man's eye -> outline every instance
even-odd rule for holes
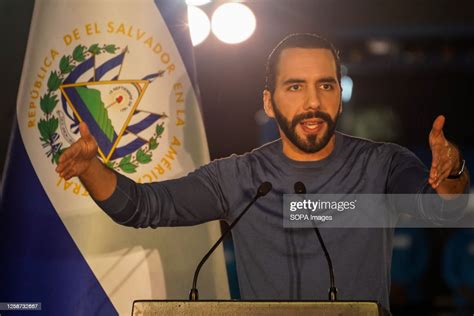
[[[291,91],[297,91],[301,90],[301,85],[297,84],[296,84],[289,86],[288,90]]]
[[[331,84],[325,83],[326,84],[322,84],[321,87],[322,89],[328,91],[333,89],[331,88],[333,88]]]

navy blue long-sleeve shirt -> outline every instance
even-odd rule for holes
[[[243,206],[255,196],[256,190],[263,181],[271,181],[273,188],[268,195],[258,200],[232,231],[236,255],[237,270],[242,299],[280,299],[288,300],[315,299],[324,300],[328,297],[329,275],[325,258],[312,229],[288,229],[283,227],[283,194],[293,193],[293,184],[299,180],[305,184],[308,193],[331,194],[335,193],[408,194],[434,193],[428,183],[428,170],[414,154],[400,146],[388,143],[380,143],[353,137],[336,132],[335,149],[326,159],[310,162],[293,161],[283,154],[281,140],[270,143],[241,156],[233,155],[227,158],[216,160],[182,178],[148,184],[136,184],[126,177],[118,175],[117,188],[109,199],[98,203],[112,219],[121,224],[136,227],[187,226],[214,220],[223,220],[230,222],[237,217]],[[389,305],[390,274],[393,228],[333,228],[320,230],[332,259],[338,290],[338,298],[344,300],[376,300],[388,309]],[[432,216],[436,218],[447,214],[433,214],[421,208],[414,211],[421,217]]]

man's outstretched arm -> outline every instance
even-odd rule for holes
[[[62,153],[56,170],[60,176],[66,179],[78,176],[95,201],[113,220],[122,225],[136,227],[186,226],[199,224],[208,221],[226,218],[228,209],[227,200],[222,199],[223,194],[219,184],[219,168],[218,163],[201,168],[182,178],[151,183],[139,184],[128,178],[116,173],[104,165],[97,157],[98,146],[94,138],[90,133],[86,124],[82,122],[79,126],[81,137]],[[233,160],[229,160],[227,164],[232,166]]]
[[[60,158],[56,171],[62,177],[67,180],[73,177],[77,176],[81,181],[93,198],[98,201],[103,201],[110,197],[115,190],[117,183],[117,178],[115,173],[104,165],[97,157],[97,152],[98,148],[96,140],[91,134],[86,124],[82,121],[79,126],[81,138],[64,151]]]

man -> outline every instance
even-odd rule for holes
[[[243,204],[254,196],[259,185],[266,180],[273,184],[272,192],[258,201],[233,230],[239,283],[242,299],[326,299],[329,279],[325,258],[315,239],[314,231],[306,229],[284,229],[282,222],[282,194],[293,193],[293,184],[298,181],[305,183],[308,193],[429,193],[435,191],[440,194],[461,194],[467,189],[468,177],[458,149],[446,140],[443,134],[444,117],[440,116],[435,121],[429,137],[433,158],[430,173],[409,150],[393,144],[377,143],[344,135],[334,131],[341,110],[340,61],[331,43],[314,34],[294,34],[280,42],[269,57],[267,67],[267,85],[263,93],[264,111],[278,122],[281,139],[263,146],[247,154],[214,161],[182,178],[156,183],[139,185],[107,168],[96,158],[97,146],[84,123],[80,124],[81,138],[62,154],[56,171],[66,179],[78,176],[98,204],[118,223],[135,227],[191,225],[218,219],[230,222],[235,219]],[[340,300],[377,300],[387,309],[390,284],[390,263],[393,229],[329,229],[321,231],[334,265]],[[438,219],[442,217],[442,212],[429,215]],[[426,210],[420,209],[418,213],[426,215]]]

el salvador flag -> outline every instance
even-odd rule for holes
[[[123,111],[137,107],[132,112],[121,141],[114,150],[117,170],[123,172],[118,163],[127,155],[134,157],[139,149],[151,156],[150,160],[137,161],[126,175],[137,181],[148,179],[155,181],[182,176],[209,161],[206,139],[200,111],[193,66],[192,46],[190,41],[184,0],[69,0],[42,0],[35,3],[17,103],[17,121],[11,136],[7,161],[3,178],[0,215],[0,302],[41,303],[41,315],[129,315],[135,299],[186,299],[195,265],[219,234],[219,224],[215,222],[188,228],[133,229],[116,224],[96,206],[78,179],[63,180],[54,171],[58,155],[79,137],[77,130],[78,118],[60,95],[60,85],[89,82],[91,78],[100,84],[107,81],[114,88],[100,90],[103,99],[118,91],[127,95],[127,86],[114,85],[114,80],[149,80],[148,85],[140,98],[132,96]],[[213,257],[201,279],[202,297],[226,299],[229,295],[223,253],[222,248]],[[171,149],[179,159],[171,161],[172,168],[166,169],[155,180],[153,170],[158,170],[160,159]],[[159,145],[153,152],[149,140],[156,136],[157,124],[162,124],[162,136],[155,138]],[[76,70],[77,77],[67,77]],[[23,314],[34,315],[38,313],[29,311]]]

